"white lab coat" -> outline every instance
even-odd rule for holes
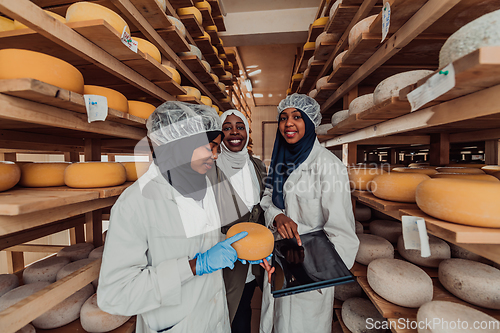
[[[205,252],[221,240],[220,223],[218,214],[212,189],[208,188],[202,207],[192,199],[184,199],[184,207],[180,206],[179,194],[158,172],[157,166],[153,164],[141,180],[147,179],[145,189],[141,191],[140,181],[136,182],[123,192],[111,210],[110,226],[107,234],[97,293],[99,308],[112,314],[129,315],[138,315],[136,333],[150,333],[174,326],[167,333],[185,332],[230,333],[230,327],[224,285],[221,270],[200,276],[193,276],[188,261],[198,253]],[[187,238],[179,209],[191,212],[192,222],[217,223],[218,228],[210,228],[212,231]]]
[[[348,268],[352,268],[358,249],[359,241],[355,233],[355,224],[352,207],[348,178],[346,168],[337,157],[325,148],[316,140],[308,157],[297,169],[292,172],[284,185],[284,195],[285,209],[281,210],[272,203],[272,190],[267,188],[260,204],[265,211],[266,225],[275,232],[272,222],[278,214],[283,213],[297,223],[299,235],[321,229],[325,231],[342,259]],[[322,289],[322,294],[315,290],[274,299],[270,292],[270,285],[265,281],[264,286],[260,329],[260,333],[301,333],[313,330],[316,333],[331,332],[333,313],[334,291],[333,287]]]

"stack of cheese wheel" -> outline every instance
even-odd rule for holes
[[[178,19],[172,16],[168,16],[167,14],[167,17],[171,24],[173,24],[182,37],[185,37],[186,35],[186,29],[182,22]]]
[[[360,242],[358,251],[356,255],[355,261],[364,265],[367,265],[375,259],[386,258],[390,259],[394,258],[394,247],[389,241],[384,238],[375,235],[367,234],[357,234],[358,238]]]
[[[433,73],[433,71],[427,70],[415,70],[397,74],[389,77],[380,82],[376,87],[374,93],[374,104],[377,105],[386,100],[390,98],[399,96],[399,91],[407,86],[415,83],[421,79]]]
[[[109,23],[121,36],[124,30],[130,35],[130,30],[125,21],[118,14],[107,8],[101,5],[89,2],[76,2],[70,6],[67,10],[66,15],[66,21],[69,22],[87,21],[88,20],[102,19]]]
[[[66,257],[70,259],[72,261],[77,261],[83,259],[88,258],[89,253],[94,249],[94,245],[90,243],[78,243],[64,248],[57,252],[57,256],[60,257]]]
[[[212,106],[212,101],[209,97],[205,96],[201,96],[200,100],[203,104],[208,106]]]
[[[343,111],[339,111],[333,114],[331,118],[331,123],[334,127],[342,121],[348,118],[349,114],[349,110],[341,110]]]
[[[152,162],[120,162],[124,165],[126,172],[126,180],[129,181],[135,181],[139,178],[148,170],[151,163]]]
[[[201,98],[201,92],[197,89],[193,87],[189,86],[182,86],[182,88],[186,90],[186,94],[184,95],[180,95],[177,97],[190,97],[190,96],[195,98],[198,100],[202,99]]]
[[[317,127],[315,131],[317,135],[328,135],[328,130],[329,130],[334,127],[330,124],[322,124]]]
[[[444,241],[434,236],[429,235],[429,244],[431,256],[427,257],[421,257],[421,250],[409,249],[405,249],[404,239],[402,235],[398,238],[397,245],[398,251],[402,257],[411,262],[417,265],[427,267],[438,267],[440,263],[444,260],[451,258],[451,251],[449,245]]]
[[[57,20],[63,23],[66,23],[66,18],[60,15],[47,10],[44,10],[44,12],[52,17]],[[16,20],[14,20],[14,29],[24,29],[28,28],[27,26]]]
[[[331,33],[323,32],[316,38],[315,43],[315,49],[318,49],[321,44],[324,43],[336,43],[334,42],[338,41],[339,35],[334,33]]]
[[[350,332],[359,332],[382,333],[386,332],[386,328],[381,328],[385,319],[378,311],[370,300],[363,298],[354,297],[343,302],[341,312],[342,320]],[[371,323],[378,323],[378,325],[368,330],[367,329],[367,323]]]
[[[5,17],[0,16],[0,32],[14,30],[14,21],[9,19]]]
[[[200,26],[202,23],[202,15],[198,8],[194,7],[186,7],[182,8],[178,8],[177,11],[178,16],[193,15]]]
[[[349,115],[356,114],[360,113],[374,106],[373,99],[373,94],[368,94],[361,96],[354,99],[349,105]]]
[[[108,332],[113,330],[119,327],[129,320],[130,316],[113,315],[103,311],[98,307],[97,302],[97,294],[93,294],[92,296],[88,298],[81,308],[80,313],[80,322],[84,330],[88,332]]]
[[[333,62],[332,67],[333,72],[337,71],[336,70],[342,62],[343,60],[343,58],[348,51],[347,49],[336,56]]]
[[[377,197],[385,200],[403,202],[415,203],[415,195],[417,187],[422,182],[430,179],[430,177],[424,174],[416,173],[397,173],[393,172],[377,176],[371,181],[370,188],[371,192]]]
[[[321,17],[315,20],[312,24],[313,27],[319,26],[323,26],[327,24],[329,20],[329,17],[327,16],[323,17]]]
[[[123,112],[128,114],[128,103],[127,99],[124,95],[117,91],[109,88],[92,85],[84,85],[84,94],[89,95],[98,95],[106,97],[107,101],[108,108]]]
[[[436,218],[456,223],[474,226],[500,228],[500,207],[497,200],[500,196],[500,183],[496,182],[441,178],[435,178],[423,182],[416,188],[416,202],[419,208],[427,214]]]
[[[371,219],[372,213],[371,215],[371,210],[369,207],[360,205],[361,204],[356,204],[356,206],[354,210],[356,220],[358,221],[365,222]]]
[[[161,54],[157,47],[147,40],[146,39],[134,37],[133,40],[135,40],[138,44],[138,50],[139,50],[144,53],[149,55],[154,59],[160,63],[161,63]]]
[[[84,80],[82,74],[73,66],[66,62],[54,57],[41,53],[27,50],[15,49],[2,49],[0,52],[0,79],[32,78],[44,82],[48,83],[60,88],[75,92],[80,94],[84,94]]]
[[[370,182],[377,176],[385,173],[384,169],[377,168],[355,167],[348,167],[347,170],[349,178],[349,182],[352,189],[358,190],[362,190],[364,191],[369,190]]]
[[[16,289],[19,285],[19,278],[14,274],[0,274],[0,297],[2,296],[11,290]]]
[[[23,280],[24,284],[39,282],[47,282],[52,283],[56,281],[57,272],[72,261],[68,257],[53,256],[33,263],[26,267],[23,272]]]
[[[64,176],[65,184],[70,187],[77,188],[95,188],[122,185],[126,180],[126,171],[122,164],[115,162],[80,162],[78,163],[74,163],[67,168],[66,168]]]
[[[443,173],[457,173],[476,174],[485,174],[485,173],[482,169],[478,168],[460,167],[439,167],[435,169],[438,171],[436,172]]]
[[[439,67],[441,68],[458,59],[480,48],[490,46],[500,46],[500,10],[496,10],[482,16],[463,26],[450,36],[441,48],[439,56]]]
[[[383,220],[375,220],[370,222],[369,227],[371,234],[382,237],[386,239],[392,243],[397,243],[399,238],[402,234],[402,225],[399,221]]]
[[[406,167],[395,167],[397,168],[393,168],[391,171],[395,172],[404,173],[419,173],[431,176],[436,174],[439,172],[435,170],[437,169],[432,168],[428,168]]]
[[[25,187],[46,187],[61,186],[65,185],[64,178],[65,169],[70,165],[70,163],[62,162],[38,162],[34,163],[28,163],[21,166],[21,178],[18,184]]]
[[[263,259],[269,256],[272,252],[274,248],[274,237],[271,231],[264,226],[257,223],[245,222],[241,223],[238,223],[232,226],[228,231],[226,235],[226,239],[244,231],[248,232],[247,236],[231,244],[237,252],[239,258],[241,259],[254,261]]]
[[[200,49],[194,45],[190,44],[189,43],[190,51],[186,52],[180,52],[178,55],[182,57],[183,56],[189,56],[196,55],[201,61],[202,59],[202,53]]]
[[[170,66],[166,65],[162,65],[165,69],[171,73],[172,77],[172,78],[176,83],[180,85],[181,83],[181,77],[177,70]]]
[[[5,191],[15,186],[19,181],[21,177],[21,170],[18,165],[13,162],[5,161],[0,161],[0,192]]]
[[[128,101],[128,106],[129,114],[145,119],[149,119],[147,118],[154,112],[156,108],[154,105],[147,103],[139,101]]]
[[[479,180],[497,182],[500,180],[498,179],[492,175],[488,174],[482,174],[460,173],[437,173],[433,175],[432,174],[432,178],[449,178],[460,179]]]
[[[350,47],[352,47],[360,36],[364,33],[368,33],[371,25],[375,19],[378,15],[372,15],[360,21],[353,26],[349,33],[348,39],[348,43]]]
[[[201,2],[196,2],[194,3],[196,8],[201,9],[207,9],[210,14],[211,14],[212,10],[211,9],[211,5],[206,1],[199,1]]]

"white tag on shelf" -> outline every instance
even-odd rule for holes
[[[104,121],[108,114],[108,108],[107,99],[105,96],[95,95],[84,95],[85,104],[87,112],[88,118],[88,122],[90,123],[94,121]]]
[[[121,37],[121,41],[130,49],[134,52],[137,53],[138,47],[138,42],[132,39],[132,38],[126,30],[127,28],[127,26],[125,26],[122,33]]]
[[[424,105],[449,91],[455,87],[455,73],[454,69],[453,64],[450,64],[431,77],[421,86],[410,92],[407,96],[409,102],[411,106],[411,110],[412,112],[419,109]]]
[[[422,218],[411,216],[402,216],[402,232],[404,241],[405,249],[412,249],[421,250],[421,257],[428,257],[431,255],[430,251],[429,240],[426,227],[425,220]]]
[[[385,2],[382,11],[382,36],[381,43],[384,41],[387,36],[389,31],[390,23],[391,10],[389,2]]]

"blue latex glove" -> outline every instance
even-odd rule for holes
[[[197,259],[196,264],[196,274],[199,275],[208,274],[227,267],[234,268],[234,264],[237,259],[237,253],[231,244],[247,236],[249,232],[243,231],[217,244],[204,253],[198,253],[193,259]]]
[[[243,259],[239,259],[237,260],[241,262],[241,263],[246,264],[247,262],[251,264],[259,264],[263,262],[262,258],[261,260],[252,261],[248,260],[248,261]],[[273,255],[272,252],[268,257],[264,258],[269,262],[270,262],[270,260]]]

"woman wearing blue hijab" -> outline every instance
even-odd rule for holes
[[[296,238],[298,245],[302,245],[299,235],[323,229],[348,268],[352,267],[359,245],[359,241],[355,233],[355,226],[348,178],[346,168],[336,156],[321,145],[317,139],[315,129],[321,122],[320,106],[316,101],[306,95],[292,94],[283,99],[278,106],[278,127],[268,177],[268,186],[260,205],[265,211],[265,223],[274,232],[278,234],[276,238]],[[313,326],[316,333],[330,332],[333,316],[334,288],[331,287],[274,299],[271,294],[269,284],[265,282],[264,286],[260,332],[289,333],[308,332]]]

